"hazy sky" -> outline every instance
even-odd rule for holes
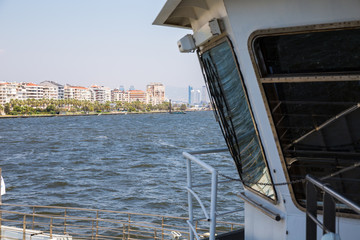
[[[130,85],[134,85],[136,89],[144,89],[149,82],[162,82],[167,88],[169,94],[186,94],[187,85],[192,85],[196,88],[201,88],[203,82],[196,54],[187,54],[179,52],[176,44],[178,39],[191,32],[184,29],[153,26],[153,22],[166,0],[140,0],[135,1],[111,0],[0,0],[0,81],[17,82],[31,82],[38,83],[45,80],[51,80],[63,84],[68,83],[74,85],[87,86],[95,84],[116,88],[123,84],[128,89]]]

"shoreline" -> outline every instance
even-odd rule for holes
[[[137,114],[153,114],[168,113],[168,111],[155,111],[153,112],[117,112],[97,113],[92,113],[84,114],[86,113],[72,114],[44,114],[24,115],[0,115],[0,119],[23,118],[33,118],[52,117],[68,117],[87,116],[93,116],[112,115],[118,115]]]

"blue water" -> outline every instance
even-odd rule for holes
[[[183,151],[225,147],[225,142],[212,112],[195,112],[182,115],[160,114],[140,114],[39,118],[0,119],[0,164],[8,193],[1,199],[6,203],[38,205],[53,205],[160,214],[176,216],[187,216],[187,195],[184,189],[186,182],[186,169],[185,160],[182,156]],[[234,165],[228,154],[216,154],[203,157],[204,161],[215,167],[220,171],[232,177],[236,176]],[[221,187],[219,194],[220,206],[226,210],[241,206],[235,195],[240,189],[236,182]],[[200,169],[193,168],[201,174],[200,179],[207,179]]]

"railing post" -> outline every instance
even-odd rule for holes
[[[164,240],[164,217],[162,217],[162,225],[161,226],[162,230],[162,234],[161,239]]]
[[[335,202],[332,196],[326,192],[325,191],[323,198],[323,205],[324,203],[323,212],[324,212],[323,223],[325,228],[334,233],[335,233],[336,229],[336,215],[335,208],[336,210]],[[326,233],[324,229],[323,234],[325,234]]]
[[[53,222],[53,218],[51,218],[50,221],[50,239],[52,239],[52,234]]]
[[[97,240],[98,238],[98,222],[99,212],[97,209],[96,214],[96,230],[95,239]]]
[[[123,240],[125,240],[125,225],[123,223]]]
[[[214,168],[214,170],[212,173],[212,178],[211,195],[211,199],[210,218],[210,240],[215,240],[216,226],[216,212],[217,194],[217,185],[218,179],[217,172]]]
[[[189,159],[186,160],[187,168],[187,187],[190,189],[192,189],[192,182],[191,163]],[[189,221],[193,226],[193,210],[192,197],[190,192],[188,190],[188,199],[189,217]],[[191,240],[195,239],[194,238],[194,234],[191,228],[192,227],[189,227],[190,239]]]
[[[24,215],[23,220],[23,240],[27,239],[26,238],[26,215]]]
[[[306,240],[316,240],[317,228],[316,223],[310,218],[309,214],[316,218],[317,216],[317,192],[314,185],[310,182],[308,181],[306,185]]]
[[[90,221],[92,222],[91,233],[91,239],[94,239],[94,221]]]
[[[33,207],[33,211],[32,222],[32,230],[34,230],[35,216],[35,207]]]
[[[67,212],[65,207],[64,214],[64,234],[66,234],[66,214]]]
[[[130,237],[130,226],[131,216],[132,215],[128,214],[128,240]]]

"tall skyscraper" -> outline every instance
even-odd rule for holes
[[[125,91],[125,89],[123,85],[120,85],[119,90],[121,91]]]
[[[132,84],[129,89],[130,91],[135,90],[135,88]]]
[[[195,90],[194,99],[194,104],[199,104],[201,101],[201,94],[200,90]]]
[[[201,93],[201,102],[202,104],[206,104],[208,102],[207,98],[208,92],[207,94],[206,86],[202,86]]]
[[[193,87],[192,86],[188,86],[188,104],[191,105],[192,103],[192,95]]]

